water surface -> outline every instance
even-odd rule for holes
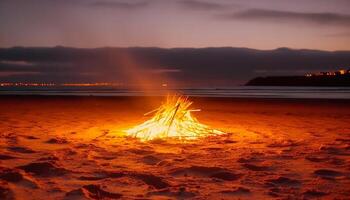
[[[145,91],[132,89],[125,89],[105,87],[54,87],[40,88],[0,87],[0,95],[57,95],[80,96],[160,96],[175,92],[190,96],[215,97],[233,97],[256,98],[300,98],[323,99],[350,99],[350,87],[278,87],[256,86],[235,86],[237,87],[223,88],[185,88],[167,89],[149,90]]]

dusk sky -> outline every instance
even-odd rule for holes
[[[128,0],[0,0],[0,47],[25,46],[53,46],[57,45],[84,48],[107,47],[153,46],[166,48],[175,47],[219,47],[223,46],[244,47],[259,49],[272,49],[280,47],[316,49],[325,50],[350,50],[350,0],[296,0],[292,1],[282,0]]]
[[[59,83],[92,82],[122,82],[128,85],[161,85],[166,82],[176,86],[204,87],[242,85],[254,77],[265,76],[303,75],[306,73],[350,68],[350,0],[214,0],[4,0],[0,0],[0,82],[55,82]]]

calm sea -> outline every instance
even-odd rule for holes
[[[54,95],[89,96],[154,96],[165,95],[171,92],[175,92],[190,96],[217,97],[233,97],[256,98],[298,98],[331,99],[350,99],[350,87],[276,87],[254,86],[236,86],[238,87],[222,88],[199,88],[195,89],[191,88],[181,89],[155,90],[150,90],[146,91],[125,89],[121,89],[97,87],[80,88],[76,87],[72,88],[67,87],[51,88],[13,88],[0,87],[0,95]]]

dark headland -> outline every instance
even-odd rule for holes
[[[247,86],[309,86],[332,87],[350,87],[350,70],[340,70],[336,72],[322,72],[315,74],[307,74],[304,76],[275,76],[257,77],[251,80],[246,83]]]

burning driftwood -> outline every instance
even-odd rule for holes
[[[130,136],[138,138],[144,141],[162,138],[174,138],[182,140],[188,140],[215,134],[225,134],[223,132],[210,128],[206,125],[199,123],[195,117],[191,116],[191,112],[201,110],[194,110],[188,109],[192,103],[187,97],[181,96],[168,96],[166,102],[162,104],[159,108],[145,114],[146,115],[153,113],[155,113],[152,118],[137,126],[126,131],[126,133]]]

